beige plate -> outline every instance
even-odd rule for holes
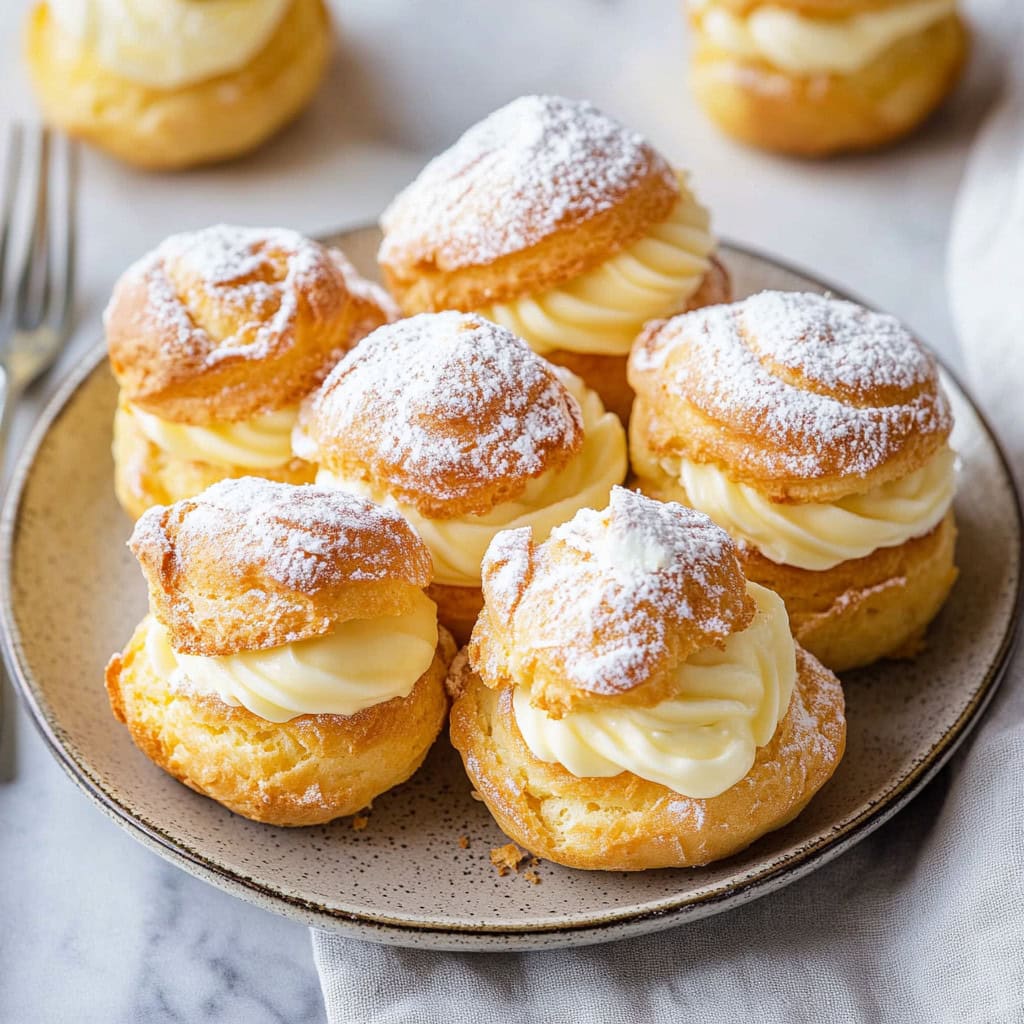
[[[191,873],[256,904],[314,925],[381,942],[446,949],[521,949],[584,944],[661,929],[745,903],[810,873],[879,826],[930,779],[978,719],[1006,665],[1015,629],[1021,562],[1021,530],[1018,503],[1006,464],[988,428],[957,384],[947,379],[957,418],[955,444],[965,463],[957,507],[961,577],[930,637],[929,651],[915,662],[884,664],[846,678],[850,732],[846,757],[833,779],[796,822],[728,861],[704,869],[622,874],[590,873],[543,865],[541,886],[527,885],[520,876],[497,877],[487,852],[505,841],[482,805],[474,801],[457,757],[443,739],[415,779],[378,800],[366,831],[354,832],[346,820],[326,827],[282,831],[243,820],[174,781],[147,761],[111,715],[101,681],[105,661],[122,645],[146,608],[143,580],[124,543],[131,526],[114,501],[109,450],[116,388],[99,351],[56,396],[27,449],[6,506],[3,525],[5,656],[30,711],[58,760],[89,796],[137,839]],[[822,290],[822,283],[731,245],[723,252],[740,296],[766,287]],[[378,233],[371,229],[346,233],[338,239],[363,271],[371,274]]]

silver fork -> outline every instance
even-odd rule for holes
[[[0,490],[10,427],[17,402],[27,388],[55,362],[67,338],[73,306],[77,231],[78,144],[46,128],[15,123],[6,129],[3,175],[0,179]],[[22,235],[24,239],[20,260],[8,258]]]
[[[7,444],[7,437],[15,404],[25,390],[56,360],[67,337],[73,302],[75,261],[77,241],[76,223],[78,144],[45,128],[12,124],[7,130],[6,155],[0,203],[0,414],[0,471]],[[8,254],[18,226],[25,236],[24,253],[18,265],[8,264]],[[22,202],[26,210],[19,218]]]

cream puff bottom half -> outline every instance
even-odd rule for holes
[[[610,778],[579,778],[558,764],[540,761],[531,753],[516,724],[512,688],[489,689],[459,656],[451,678],[459,694],[451,713],[451,736],[471,780],[505,834],[535,855],[573,868],[626,871],[703,865],[734,854],[768,832],[783,826],[798,814],[833,773],[844,752],[846,731],[843,694],[838,680],[811,655],[797,647],[797,682],[788,710],[771,740],[758,750],[752,770],[740,782],[713,799],[692,799],[626,772]]]
[[[384,792],[409,778],[419,767],[443,726],[447,708],[444,679],[455,648],[451,637],[442,630],[434,660],[407,696],[369,707],[352,716],[305,715],[280,724],[268,722],[242,707],[230,707],[217,698],[182,691],[156,673],[146,651],[146,623],[142,622],[123,653],[114,657],[107,669],[106,685],[114,715],[127,726],[136,745],[156,764],[183,783],[244,817],[279,826],[317,825],[362,810]]]

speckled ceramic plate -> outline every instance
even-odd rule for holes
[[[302,921],[380,942],[447,949],[505,950],[586,944],[661,929],[739,905],[798,879],[859,841],[894,813],[932,777],[979,718],[1001,677],[1015,633],[1021,569],[1021,527],[1018,501],[1002,454],[982,418],[955,381],[947,379],[957,420],[954,442],[964,461],[958,505],[960,578],[930,637],[929,650],[915,662],[885,664],[846,677],[849,727],[847,754],[835,776],[797,821],[727,861],[699,870],[663,870],[637,874],[586,873],[543,864],[537,886],[514,874],[499,878],[488,860],[489,849],[505,841],[481,803],[475,802],[456,755],[442,738],[415,779],[378,799],[366,830],[354,831],[349,820],[302,830],[280,830],[243,820],[172,780],[145,759],[110,713],[101,680],[105,661],[128,637],[147,605],[142,577],[124,544],[131,525],[114,500],[109,453],[116,387],[99,350],[55,398],[26,451],[5,509],[3,525],[3,615],[7,663],[37,724],[60,763],[98,805],[141,842],[193,874],[254,903]],[[740,248],[727,246],[723,252],[740,296],[766,287],[823,290],[822,283]],[[377,234],[373,229],[346,233],[338,239],[365,273],[372,273]]]

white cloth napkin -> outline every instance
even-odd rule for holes
[[[856,1022],[1006,1022],[1024,1020],[1024,822],[1021,793],[1024,759],[1024,659],[1018,658],[980,729],[947,770],[902,813],[855,849],[800,883],[740,909],[646,938],[561,952],[522,954],[447,954],[379,947],[314,930],[314,952],[331,1024],[479,1024],[508,1017],[520,1024],[634,1024],[683,1020],[713,1024]],[[1024,98],[1024,71],[1011,72],[1004,95],[980,132],[958,200],[949,257],[951,300],[973,388],[999,429],[1019,475],[1024,471]],[[1020,0],[1007,0],[999,29],[1024,57],[1024,31],[1007,32],[1014,19],[1021,29]]]

